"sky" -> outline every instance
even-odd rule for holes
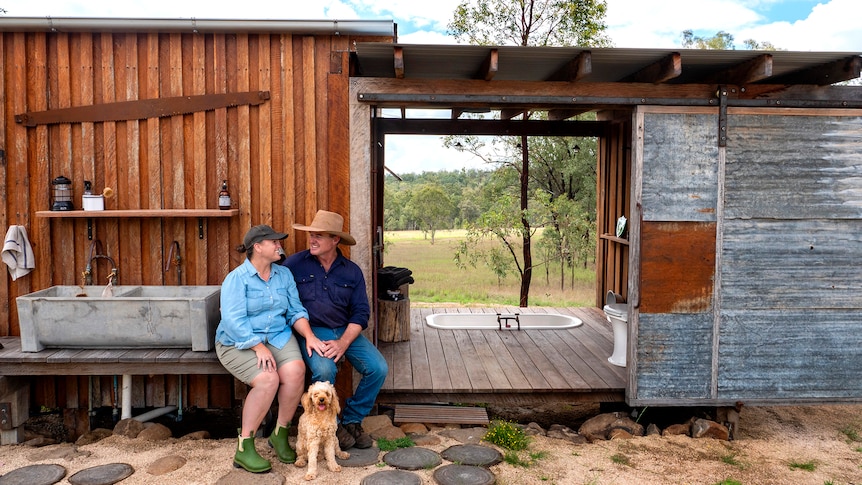
[[[771,43],[779,48],[796,51],[817,51],[862,52],[862,0],[607,0],[606,30],[615,47],[680,48],[682,31],[689,29],[698,37],[711,37],[721,30],[733,35],[737,48],[742,49],[744,40],[751,39]],[[392,20],[397,24],[398,42],[408,44],[455,44],[454,38],[446,35],[446,26],[460,0],[258,0],[247,4],[214,0],[0,0],[0,6],[8,17],[73,17],[285,19]],[[443,148],[438,137],[397,136],[387,140],[386,165],[397,173],[432,171],[444,169],[481,168],[481,163],[465,154]],[[237,6],[246,7],[237,12]]]

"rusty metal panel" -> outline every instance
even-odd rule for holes
[[[645,313],[692,313],[711,312],[713,304],[713,288],[715,269],[716,225],[712,223],[696,222],[644,222],[641,227],[641,282],[639,308],[641,315]]]
[[[664,113],[646,112],[644,117],[643,164],[643,192],[642,201],[644,221],[691,221],[714,222],[716,218],[716,210],[718,187],[718,111],[714,114],[678,113]]]
[[[768,301],[763,301],[764,310],[730,310],[722,312],[719,334],[720,346],[718,381],[718,398],[748,401],[783,399],[792,402],[808,399],[814,402],[849,400],[859,401],[862,391],[862,329],[862,315],[858,308],[848,310],[772,308]]]
[[[664,403],[677,403],[682,399],[705,399],[710,397],[712,354],[713,313],[685,314],[647,314],[641,313],[639,317],[637,352],[637,400]]]
[[[726,169],[726,218],[808,219],[813,218],[842,219],[862,219],[862,174],[859,169],[862,159],[862,116],[855,110],[856,116],[774,115],[737,115],[729,117]]]

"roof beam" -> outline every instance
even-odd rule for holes
[[[592,73],[591,51],[582,51],[573,59],[566,63],[563,67],[547,78],[547,81],[561,81],[576,82]]]
[[[769,80],[769,84],[804,84],[824,86],[857,78],[862,74],[862,57],[854,55],[843,59],[810,68],[797,71],[778,77]]]
[[[503,120],[510,120],[515,117],[526,113],[524,109],[501,109],[501,113],[500,118]]]
[[[673,52],[662,59],[651,64],[643,68],[637,72],[622,79],[618,82],[650,83],[659,84],[676,77],[680,76],[682,72],[682,67],[681,56],[679,52]]]
[[[736,84],[740,85],[753,83],[771,77],[773,70],[773,56],[770,54],[763,54],[754,58],[727,69],[706,77],[700,82],[705,83]]]
[[[498,48],[492,48],[483,62],[475,77],[477,79],[483,79],[486,81],[491,81],[497,73],[499,65],[498,64]]]
[[[396,79],[404,79],[404,69],[403,46],[394,46],[393,56],[394,70]]]
[[[411,119],[403,120],[391,118],[376,118],[374,122],[378,133],[395,134],[415,134],[428,135],[437,134],[505,136],[578,136],[591,137],[602,136],[610,123],[605,121],[553,121],[531,120],[526,121],[486,120]]]
[[[579,115],[586,112],[593,111],[593,108],[583,108],[579,109],[557,109],[548,111],[548,120],[557,121],[565,120]]]

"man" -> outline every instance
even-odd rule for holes
[[[374,442],[363,430],[361,422],[370,413],[388,372],[387,363],[376,347],[360,333],[367,327],[370,316],[370,308],[366,292],[365,279],[359,266],[342,255],[338,244],[355,245],[355,239],[343,230],[343,217],[337,213],[319,210],[310,225],[293,224],[294,229],[308,232],[309,249],[293,254],[282,263],[290,269],[294,276],[301,301],[309,314],[308,322],[302,321],[299,326],[295,326],[306,363],[312,374],[312,382],[328,381],[334,384],[337,371],[336,363],[344,356],[362,376],[353,396],[347,399],[337,433],[340,446],[344,451],[352,447],[369,448]],[[311,332],[307,332],[306,325],[310,326]]]

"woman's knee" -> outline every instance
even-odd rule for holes
[[[274,393],[279,386],[280,380],[278,373],[274,372],[267,372],[265,371],[260,373],[252,380],[251,385],[253,388],[257,388]]]

